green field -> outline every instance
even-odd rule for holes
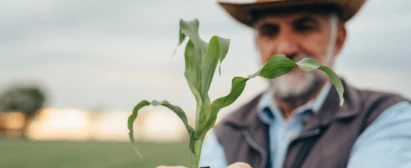
[[[139,143],[137,144],[143,156],[143,160],[140,160],[138,156],[133,150],[132,146],[128,143],[104,142],[37,142],[18,140],[0,140],[0,168],[154,168],[159,165],[182,165],[186,166],[190,165],[192,157],[188,150],[187,144]]]

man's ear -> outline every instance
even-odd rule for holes
[[[344,45],[346,39],[347,33],[345,23],[339,23],[338,26],[337,36],[335,46],[336,44],[335,48],[334,55],[338,55],[341,51]]]

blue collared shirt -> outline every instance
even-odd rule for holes
[[[388,167],[397,168],[411,168],[411,130],[411,104],[408,102],[400,102],[385,110],[359,137],[352,148],[348,164],[348,168],[361,168],[365,167],[382,168]],[[272,168],[281,168],[284,161],[289,143],[298,135],[302,128],[304,118],[308,116],[311,111],[316,114],[324,102],[328,93],[332,87],[331,83],[327,83],[322,89],[318,96],[313,100],[294,110],[289,119],[285,120],[273,98],[271,92],[267,92],[263,94],[258,105],[260,119],[269,125],[270,148]],[[224,168],[228,166],[226,162],[224,152],[222,147],[219,143],[214,133],[211,131],[204,142],[200,162],[200,166],[209,166],[213,168]]]

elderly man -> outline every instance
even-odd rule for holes
[[[359,168],[370,167],[386,168],[411,167],[411,110],[411,105],[409,101],[397,95],[386,93],[362,90],[357,89],[344,82],[345,91],[344,95],[345,103],[341,108],[338,104],[338,97],[335,90],[325,74],[320,71],[305,73],[297,68],[290,73],[269,81],[269,89],[242,107],[225,117],[210,133],[203,146],[202,156],[200,165],[215,168],[222,168],[236,162],[246,162],[254,168],[327,168],[346,167]],[[344,46],[347,32],[345,23],[354,16],[363,4],[365,0],[257,0],[257,2],[245,4],[219,3],[236,20],[254,29],[256,33],[256,45],[260,53],[262,64],[275,54],[283,54],[296,61],[306,57],[314,58],[322,64],[332,68],[336,58]]]
[[[237,162],[246,162],[254,168],[341,168],[345,167],[358,168],[370,167],[375,168],[411,168],[411,110],[411,103],[403,97],[393,94],[355,89],[343,80],[345,104],[340,108],[337,93],[325,74],[320,71],[306,73],[295,67],[290,73],[269,81],[269,89],[223,119],[210,133],[204,143],[200,165],[215,168],[223,168]],[[296,61],[309,57],[315,59],[323,65],[333,68],[337,56],[341,51],[345,43],[347,31],[345,23],[355,15],[363,4],[365,0],[257,0],[257,2],[244,4],[224,3],[219,3],[231,16],[241,23],[253,28],[256,33],[256,45],[259,51],[262,65],[274,54],[283,54]]]

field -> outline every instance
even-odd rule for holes
[[[143,156],[141,161],[129,143],[105,142],[48,142],[46,141],[38,142],[18,140],[0,140],[0,168],[154,168],[159,165],[182,165],[186,166],[190,165],[192,157],[188,150],[187,144],[139,143],[137,144]]]

